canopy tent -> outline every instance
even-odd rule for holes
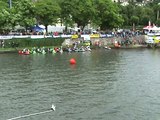
[[[32,30],[32,31],[39,32],[43,32],[44,30],[45,29],[40,27],[40,26],[37,25],[33,27]]]
[[[147,26],[143,28],[143,29],[146,34],[149,33],[160,33],[160,27],[154,26]]]
[[[160,27],[158,27],[154,26],[154,27],[148,29],[151,30],[156,31],[160,31]]]
[[[142,28],[146,30],[147,30],[153,27],[151,26],[146,26]]]

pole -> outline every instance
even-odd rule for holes
[[[9,0],[9,8],[12,8],[12,0]]]
[[[160,14],[158,9],[157,12],[157,21],[159,18],[159,14]]]

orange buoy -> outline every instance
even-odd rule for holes
[[[70,59],[70,64],[76,64],[76,60],[73,58]]]

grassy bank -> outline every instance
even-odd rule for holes
[[[51,46],[59,46],[63,43],[64,39],[65,38],[50,38],[34,39],[28,38],[24,38],[22,39],[17,39],[5,40],[4,48],[10,48],[21,47],[19,48],[28,47],[36,47]]]
[[[17,38],[19,39],[14,39],[6,40],[4,41],[4,45],[3,49],[1,46],[0,51],[1,53],[6,52],[12,52],[16,51],[20,49],[26,48],[39,47],[48,47],[57,46],[61,46],[64,41],[64,38],[43,38],[39,39],[23,38],[24,39]]]
[[[0,53],[12,52],[16,52],[17,50],[14,48],[0,48]]]

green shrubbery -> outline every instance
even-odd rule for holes
[[[21,38],[15,38],[17,39],[5,40],[5,46],[3,47],[8,48],[13,48],[17,47],[21,48],[26,47],[36,47],[51,46],[61,46],[62,42],[63,44],[64,38],[47,38],[37,39],[25,38],[21,39],[23,38],[19,39]]]

